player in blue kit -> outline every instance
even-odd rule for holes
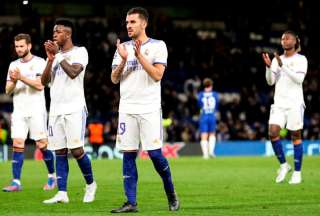
[[[199,128],[201,135],[201,140],[200,142],[204,160],[210,157],[214,157],[215,155],[214,151],[215,147],[216,139],[215,133],[216,129],[216,120],[215,113],[217,109],[218,101],[218,93],[212,90],[213,88],[213,81],[206,77],[203,81],[204,91],[198,92],[198,104],[200,108]]]

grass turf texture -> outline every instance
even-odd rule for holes
[[[183,157],[170,160],[171,168],[176,189],[181,201],[181,208],[179,212],[169,212],[165,195],[160,178],[153,168],[151,160],[138,160],[139,181],[138,186],[138,203],[139,215],[216,215],[319,215],[320,203],[320,157],[305,157],[303,167],[303,183],[299,185],[289,185],[287,182],[292,173],[288,175],[285,183],[278,184],[274,182],[278,165],[275,158],[255,157],[235,157],[215,158],[208,161],[198,157]],[[53,215],[57,216],[61,215],[76,216],[87,215],[91,216],[100,215],[110,215],[110,209],[121,206],[125,199],[122,185],[121,160],[97,160],[92,162],[94,173],[98,186],[96,201],[90,204],[81,203],[84,193],[84,180],[76,163],[73,159],[69,160],[70,168],[68,183],[69,204],[44,205],[41,201],[52,197],[57,191],[44,192],[42,187],[46,180],[45,166],[42,161],[25,161],[22,173],[23,192],[8,193],[0,192],[0,215]],[[11,163],[0,163],[0,187],[6,186],[11,181]]]

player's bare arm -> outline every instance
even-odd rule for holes
[[[47,63],[45,68],[42,74],[41,78],[41,82],[43,86],[46,86],[51,80],[51,74],[52,66],[55,56],[55,55],[51,48],[51,43],[48,41],[47,40],[44,44],[45,49],[47,56]]]
[[[127,60],[128,54],[128,53],[124,44],[120,43],[120,41],[118,38],[117,43],[117,51],[120,56],[121,56],[122,60],[120,64],[112,71],[111,75],[111,79],[112,83],[117,84],[119,83],[121,75],[122,74]]]
[[[68,76],[72,79],[76,78],[83,70],[83,66],[80,64],[70,64],[65,60],[64,60],[60,62],[60,64],[63,69]]]
[[[36,89],[36,90],[40,91],[44,89],[44,87],[41,82],[40,76],[38,76],[37,75],[36,80],[34,80],[30,79],[25,76],[23,76],[18,68],[11,72],[15,75],[16,79],[21,81],[32,88]]]
[[[269,56],[268,53],[262,53],[262,57],[266,66],[269,67],[271,66],[271,61]]]
[[[82,71],[83,70],[83,66],[80,64],[69,64],[63,57],[59,52],[59,47],[56,42],[51,41],[47,41],[47,48],[49,52],[49,53],[53,53],[58,60],[58,61],[65,72],[68,76],[72,79],[76,78]]]
[[[10,94],[8,95],[12,94],[15,88],[17,81],[17,80],[13,74],[12,71],[9,71],[10,81],[9,79],[6,83],[6,86],[5,91],[6,89],[6,94]]]
[[[154,64],[154,65],[148,62],[148,60],[142,55],[140,51],[142,42],[140,40],[136,40],[135,42],[135,46],[134,51],[135,49],[135,55],[137,59],[140,63],[146,72],[156,81],[160,81],[162,78],[165,70],[165,66],[161,64]]]

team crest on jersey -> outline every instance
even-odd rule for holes
[[[160,140],[159,139],[155,139],[154,141],[153,139],[153,144],[158,145],[160,144]]]
[[[293,67],[294,66],[294,62],[291,62],[290,65],[290,67]]]
[[[147,57],[149,53],[149,50],[147,48],[144,52],[144,53]]]
[[[29,69],[31,71],[33,71],[33,67],[34,68],[32,64]]]

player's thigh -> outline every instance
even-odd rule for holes
[[[142,148],[144,150],[153,150],[161,148],[163,144],[163,135],[162,116],[162,112],[163,111],[159,110],[154,112],[145,114],[141,114],[139,115],[140,127],[140,136]]]
[[[51,150],[57,150],[67,148],[66,136],[65,131],[65,122],[63,114],[58,116],[49,116],[48,135],[48,149]]]
[[[117,134],[116,144],[116,148],[122,151],[126,151],[139,150],[140,138],[140,131],[139,127],[138,116],[133,114],[119,113],[118,125]]]
[[[13,113],[11,117],[11,138],[14,139],[16,138],[25,140],[27,137],[29,129],[28,124],[28,118],[17,114],[15,113]]]
[[[84,110],[77,112],[71,114],[65,115],[65,124],[66,132],[67,144],[67,148],[72,149],[85,146],[84,145],[84,140],[86,125],[87,113],[85,109]]]
[[[199,129],[200,133],[207,133],[209,132],[208,121],[206,117],[205,116],[201,116],[203,117],[200,117],[199,124]]]
[[[291,131],[295,131],[299,130],[303,128],[304,112],[305,109],[304,106],[299,107],[291,108],[288,112],[287,120],[287,124],[286,128]]]
[[[34,115],[29,118],[29,122],[30,134],[29,134],[31,139],[38,140],[47,138],[47,134],[46,136],[47,130],[47,114],[45,113],[39,113],[38,115]]]
[[[287,113],[286,109],[282,108],[276,107],[272,105],[270,111],[269,119],[268,124],[270,125],[274,124],[275,125],[281,126],[279,127],[284,128],[286,124],[287,119],[286,115],[287,115],[286,111]]]
[[[216,120],[214,116],[213,116],[209,118],[208,121],[208,132],[210,133],[214,133],[216,130]]]

